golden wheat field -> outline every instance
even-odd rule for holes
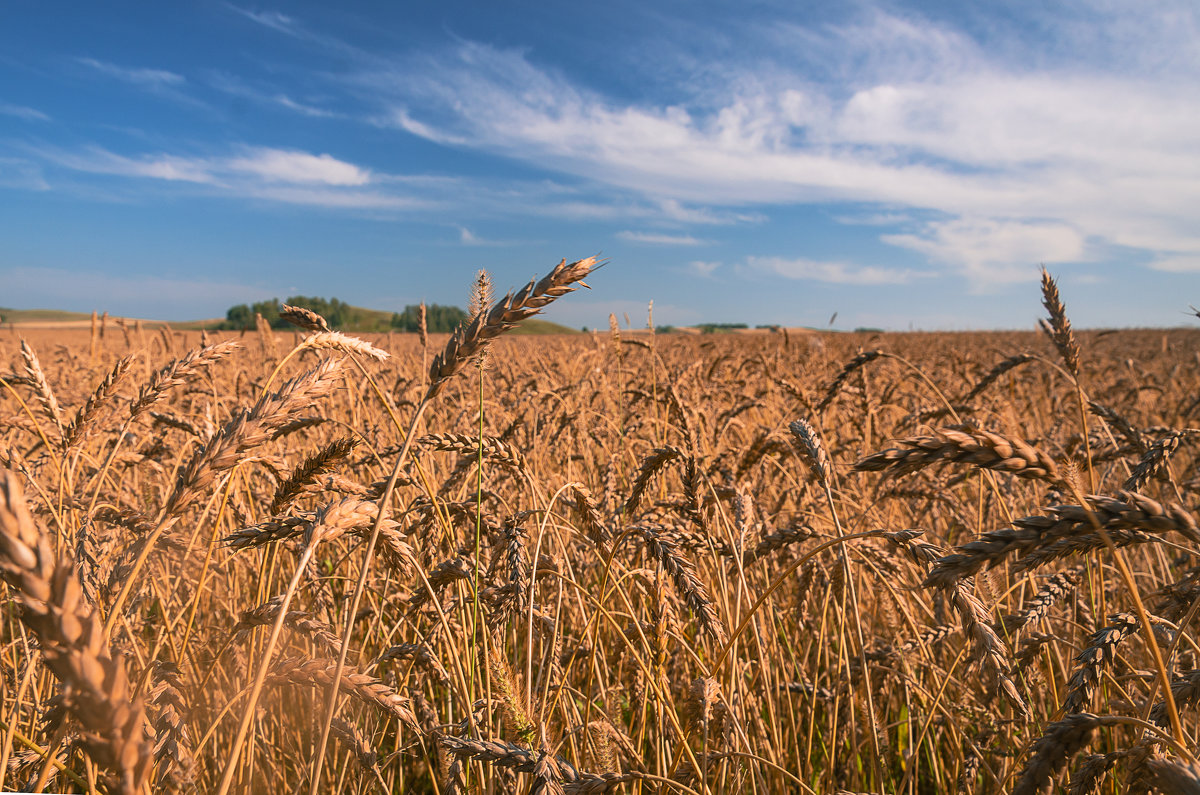
[[[299,311],[297,331],[221,335],[131,328],[0,333],[0,569],[6,584],[0,622],[0,790],[125,793],[696,793],[1199,792],[1199,531],[1200,330],[1073,331],[1053,281],[1043,282],[1048,332],[666,335],[624,330],[556,337],[515,337],[504,332],[596,273],[585,259],[484,307],[454,335],[345,336]]]

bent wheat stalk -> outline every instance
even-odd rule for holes
[[[532,281],[515,294],[510,293],[496,303],[487,313],[481,312],[466,326],[459,325],[442,352],[435,357],[429,369],[429,385],[414,413],[379,503],[380,507],[364,555],[364,559],[355,588],[332,681],[337,682],[344,668],[351,635],[380,533],[386,507],[390,501],[402,468],[414,441],[415,432],[425,410],[453,376],[457,374],[494,339],[534,315],[558,298],[576,290],[575,283],[586,285],[583,280],[599,266],[594,256],[568,264],[564,259],[548,274],[536,283]],[[320,778],[332,722],[336,716],[337,686],[331,686],[328,693],[321,737],[314,751],[310,795],[316,795],[320,788]],[[224,795],[230,783],[226,781],[217,795]]]

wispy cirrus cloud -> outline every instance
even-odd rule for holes
[[[213,88],[228,95],[248,100],[258,105],[279,108],[304,116],[315,118],[337,118],[342,114],[294,97],[285,91],[272,88],[259,88],[229,74],[215,72],[209,75],[207,82]]]
[[[28,190],[44,191],[50,188],[37,164],[22,158],[16,158],[0,157],[0,187],[13,188]]]
[[[817,281],[835,284],[862,285],[884,285],[905,284],[917,279],[931,277],[936,273],[905,268],[892,268],[869,265],[865,266],[838,261],[823,261],[800,258],[768,257],[751,256],[746,259],[745,267],[751,270],[778,275],[789,279]]]
[[[372,182],[371,172],[325,153],[315,155],[307,152],[266,147],[241,147],[238,154],[223,156],[184,156],[168,154],[148,154],[136,157],[123,156],[99,147],[90,147],[78,153],[48,148],[39,150],[44,157],[60,165],[79,171],[120,176],[149,178],[207,184],[221,184],[239,175],[256,177],[265,182],[306,184],[313,183],[334,186],[361,186]]]
[[[369,170],[330,155],[263,147],[241,147],[233,154],[218,156],[185,156],[159,153],[130,157],[97,147],[72,152],[45,147],[34,151],[44,160],[60,167],[80,172],[198,186],[211,195],[341,209],[407,210],[434,206],[434,200],[404,188],[404,181],[395,177],[379,177]]]
[[[47,122],[51,120],[49,115],[34,108],[18,105],[11,104],[0,101],[0,115],[8,116],[21,119],[27,121],[34,121]]]
[[[693,246],[708,245],[709,241],[689,235],[668,234],[651,232],[641,232],[625,230],[617,233],[617,237],[626,241],[653,245],[674,246]]]
[[[142,68],[121,66],[108,62],[86,57],[75,59],[81,64],[103,75],[128,83],[146,88],[173,88],[182,86],[187,82],[185,77],[179,74],[165,70],[153,68]]]
[[[208,104],[188,91],[190,84],[184,75],[164,69],[126,66],[88,57],[79,57],[74,61],[97,75],[121,82],[138,90],[198,110],[209,110]]]

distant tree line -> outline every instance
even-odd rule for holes
[[[431,304],[426,306],[426,319],[427,331],[431,333],[446,333],[451,332],[461,323],[467,319],[467,313],[459,307]],[[419,305],[407,305],[403,312],[393,314],[391,321],[391,327],[405,331],[412,332],[419,331]]]
[[[748,328],[747,323],[703,323],[696,326],[701,333],[708,334],[726,332]]]
[[[218,328],[239,330],[256,328],[255,315],[261,315],[272,328],[285,328],[291,325],[279,316],[283,303],[309,309],[323,316],[334,329],[362,331],[386,331],[390,329],[417,331],[419,327],[419,305],[407,305],[402,312],[392,313],[389,319],[387,313],[353,306],[336,298],[292,296],[281,302],[276,298],[249,304],[239,304],[228,309],[225,320]],[[432,333],[450,333],[468,314],[456,306],[427,305],[427,330]]]

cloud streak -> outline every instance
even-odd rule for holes
[[[690,235],[678,235],[648,232],[639,232],[626,230],[617,233],[617,237],[626,241],[652,245],[675,246],[697,246],[706,245],[710,242]]]
[[[869,286],[905,284],[917,279],[935,276],[932,272],[901,268],[891,268],[875,266],[862,266],[839,261],[823,261],[800,258],[766,257],[751,256],[746,259],[746,267],[753,271],[772,274],[795,280],[817,281],[834,284]]]
[[[816,42],[842,70],[831,68],[824,83],[780,60],[760,78],[732,69],[722,89],[692,103],[621,103],[535,63],[523,52],[466,41],[424,66],[393,99],[393,119],[406,132],[444,145],[488,151],[665,201],[728,209],[845,202],[865,203],[923,219],[880,240],[916,252],[978,284],[1014,279],[1032,261],[1083,262],[1119,248],[1141,250],[1144,259],[1200,254],[1200,151],[1194,133],[1200,126],[1200,100],[1190,87],[1200,72],[1170,75],[1101,69],[1025,69],[997,58],[968,35],[932,21],[905,19],[874,10],[862,22],[819,30],[779,30],[779,42]]]
[[[8,116],[28,121],[50,122],[50,116],[36,109],[24,106],[9,104],[4,102],[0,102],[0,115]]]
[[[44,147],[34,151],[44,160],[57,166],[79,172],[200,187],[214,195],[335,209],[384,210],[408,210],[434,207],[436,202],[426,196],[403,190],[405,180],[395,177],[379,177],[369,170],[330,155],[264,147],[240,147],[237,154],[222,156],[184,156],[160,153],[129,157],[96,147],[74,152]]]
[[[135,68],[119,66],[111,63],[91,58],[77,58],[78,62],[101,74],[135,85],[152,89],[183,86],[187,81],[183,76],[166,70],[147,68]]]

